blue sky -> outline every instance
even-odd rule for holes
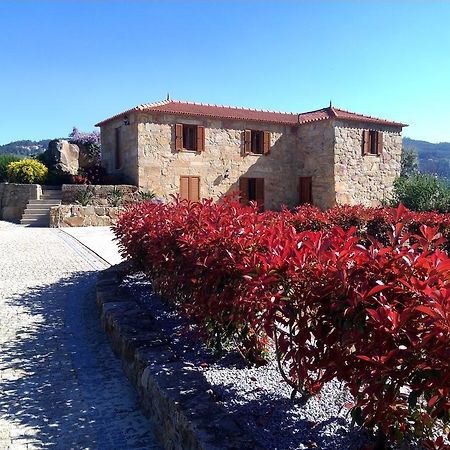
[[[202,2],[184,1],[34,1],[0,1],[0,144],[20,139],[39,139],[67,136],[74,125],[85,131],[91,130],[96,122],[137,104],[161,100],[169,92],[173,99],[286,111],[301,112],[325,107],[331,100],[336,107],[411,124],[403,135],[435,142],[450,141],[450,2],[418,1],[381,2],[233,1]]]

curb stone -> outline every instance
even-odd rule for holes
[[[113,351],[121,361],[125,373],[137,391],[143,410],[153,423],[155,435],[166,450],[265,450],[255,442],[222,407],[215,402],[208,393],[210,386],[201,372],[180,360],[171,349],[170,343],[148,311],[142,309],[134,300],[123,295],[119,285],[128,271],[127,262],[106,269],[98,274],[96,298],[102,325],[110,341]]]

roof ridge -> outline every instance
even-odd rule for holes
[[[141,110],[157,106],[162,106],[171,102],[173,100],[167,99],[166,99],[159,101],[150,103],[146,103],[138,105],[131,109],[132,110]]]
[[[369,119],[386,122],[395,123],[399,123],[401,122],[396,122],[392,120],[387,119],[360,113],[358,113],[351,111],[339,108],[336,108],[332,107],[334,110],[340,112],[362,117]],[[337,118],[339,118],[339,113],[337,113]],[[406,124],[401,124],[404,125]]]
[[[242,110],[260,112],[265,112],[278,114],[297,115],[299,114],[295,112],[289,112],[270,110],[261,109],[245,107],[214,104],[179,100],[174,100],[170,99],[168,103],[172,102],[174,103],[183,104],[201,106],[208,106],[213,107],[233,109],[238,110]],[[168,104],[165,101],[164,104]],[[159,104],[154,106],[160,106]]]

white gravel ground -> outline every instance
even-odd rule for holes
[[[211,385],[213,397],[229,411],[259,443],[269,450],[292,450],[314,448],[334,450],[343,449],[354,450],[359,449],[370,440],[369,434],[357,427],[351,429],[350,424],[351,420],[344,404],[351,400],[349,393],[339,382],[335,381],[326,384],[319,395],[310,399],[305,403],[298,400],[290,401],[291,389],[284,383],[274,362],[262,367],[248,367],[238,354],[230,353],[219,359],[193,338],[186,333],[186,324],[177,313],[171,311],[160,300],[158,296],[151,293],[151,285],[140,275],[129,277],[127,281],[132,295],[156,317],[161,328],[171,337],[172,346],[184,361],[199,368]]]

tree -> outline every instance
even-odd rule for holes
[[[394,207],[401,203],[409,209],[416,211],[437,211],[443,213],[450,212],[450,189],[445,179],[429,174],[417,173],[408,177],[401,177],[394,181],[394,187],[393,196],[390,204]]]
[[[412,146],[402,146],[401,163],[401,168],[400,177],[408,177],[416,175],[419,173],[418,164],[418,152],[416,148]]]

